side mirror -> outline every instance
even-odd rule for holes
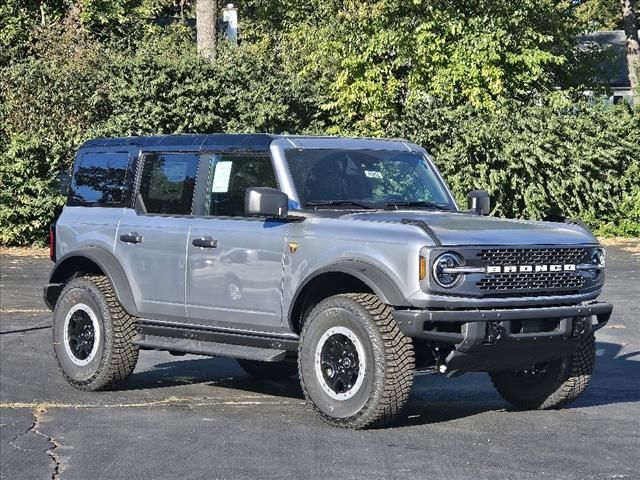
[[[479,215],[489,215],[491,209],[490,198],[489,194],[483,190],[474,190],[470,191],[467,197],[468,203],[468,209],[475,212]]]
[[[250,187],[245,190],[245,216],[263,216],[269,218],[276,218],[280,219],[288,217],[288,196],[279,190],[267,187]]]
[[[71,179],[68,173],[64,172],[60,172],[56,177],[57,185],[59,194],[66,197],[69,193],[70,188],[71,184]]]

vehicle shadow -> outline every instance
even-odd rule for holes
[[[455,379],[449,379],[439,376],[417,377],[413,393],[405,410],[394,423],[393,427],[402,427],[425,424],[434,424],[471,416],[490,411],[501,411],[510,412],[517,411],[496,392],[487,374],[481,373],[470,373]],[[623,345],[597,341],[596,348],[596,367],[590,386],[582,397],[565,407],[565,409],[587,408],[622,403],[640,402],[640,351],[634,350],[623,353]]]
[[[212,387],[224,388],[280,397],[295,398],[303,398],[303,396],[297,376],[284,380],[276,381],[256,379],[249,376],[241,369],[235,360],[226,358],[216,358],[202,357],[191,359],[179,360],[157,364],[150,370],[135,372],[121,389],[127,391],[154,389],[197,384],[206,384]]]
[[[640,350],[630,349],[625,353],[622,352],[623,348],[620,344],[601,342],[596,343],[596,366],[591,384],[585,395],[571,404],[568,408],[575,408],[595,406],[619,403],[630,403],[640,401]]]
[[[417,376],[409,403],[394,425],[398,427],[445,422],[490,411],[515,411],[512,407],[500,397],[493,387],[487,374],[481,373],[471,373],[452,379],[441,376]],[[260,380],[249,377],[232,359],[214,358],[203,358],[168,362],[156,365],[152,370],[136,373],[130,379],[125,390],[149,389],[201,383],[216,387],[286,398],[303,399],[298,377],[278,381]],[[624,402],[639,402],[640,396],[640,351],[623,352],[620,344],[598,342],[596,368],[591,385],[583,396],[566,408],[580,408],[600,406]]]

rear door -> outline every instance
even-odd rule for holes
[[[286,222],[244,216],[244,198],[246,187],[267,187],[278,188],[270,156],[266,154],[247,153],[211,154],[206,192],[203,196],[204,215],[193,219],[187,246],[187,272],[186,299],[189,322],[203,325],[267,331],[281,331],[282,266],[285,240],[288,227]]]
[[[193,200],[196,186],[196,177],[200,157],[194,153],[142,153],[138,169],[136,209],[126,209],[117,231],[115,254],[127,274],[138,308],[142,315],[155,319],[185,320],[185,301],[186,248],[192,213]]]

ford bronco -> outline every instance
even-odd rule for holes
[[[338,427],[361,428],[384,425],[396,417],[408,399],[416,372],[454,376],[469,372],[487,372],[499,393],[517,409],[556,409],[579,396],[589,384],[595,361],[595,331],[609,321],[612,305],[596,301],[604,285],[605,250],[580,222],[542,222],[491,217],[488,193],[474,190],[468,196],[468,210],[460,210],[427,151],[403,140],[217,134],[97,139],[85,142],[77,152],[66,205],[50,232],[51,258],[56,262],[44,291],[45,302],[54,311],[53,345],[62,374],[71,385],[84,390],[114,389],[132,373],[141,349],[236,358],[248,375],[275,381],[298,374],[304,395],[322,419]]]

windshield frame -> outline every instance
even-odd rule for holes
[[[445,197],[445,203],[439,203],[443,208],[423,206],[406,206],[400,205],[396,207],[385,206],[385,202],[380,201],[372,202],[370,207],[365,210],[406,210],[427,209],[434,211],[445,211],[458,212],[459,209],[449,188],[429,154],[423,148],[411,144],[411,148],[372,148],[368,146],[344,145],[334,145],[293,148],[289,145],[277,152],[286,170],[287,179],[286,183],[290,192],[286,192],[290,198],[290,209],[296,210],[315,211],[319,209],[364,210],[365,208],[354,205],[339,205],[341,199],[337,199],[336,205],[305,205],[301,200],[291,171],[287,154],[291,151],[318,150],[347,150],[371,152],[373,154],[380,152],[414,153],[419,155],[432,175],[435,182]],[[357,203],[366,203],[366,201],[353,199]],[[409,147],[407,143],[399,143],[404,147]],[[369,142],[375,142],[376,140],[365,139]],[[393,204],[393,199],[388,202]]]

